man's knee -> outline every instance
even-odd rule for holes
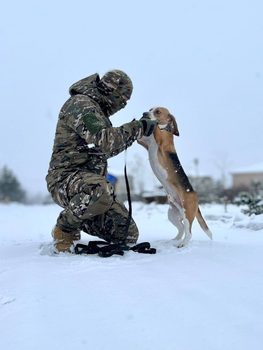
[[[95,216],[100,215],[104,213],[109,210],[112,205],[114,201],[114,193],[113,186],[108,182],[105,181],[91,187],[87,185],[83,187],[83,191],[77,194],[72,197],[69,203],[69,208],[74,216],[82,220],[90,219]]]
[[[127,228],[127,220],[129,220],[129,213],[127,209],[123,203],[122,203],[117,199],[111,207],[106,216],[105,225],[107,232],[110,232],[111,241],[115,243],[121,242],[130,243],[136,243],[139,235],[139,231],[137,226],[133,218],[130,218],[129,224]]]
[[[103,182],[96,186],[91,192],[91,198],[89,208],[90,212],[95,215],[100,215],[104,213],[109,210],[112,205],[113,204],[115,195],[114,194],[114,189],[111,183],[109,182]]]

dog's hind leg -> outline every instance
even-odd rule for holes
[[[184,214],[183,221],[185,233],[185,236],[183,240],[178,247],[179,248],[181,248],[188,244],[188,243],[192,237],[191,228],[192,225],[186,217]]]
[[[196,193],[193,191],[188,194],[188,195],[184,197],[183,204],[184,210],[183,217],[183,221],[185,229],[185,235],[184,239],[179,246],[179,248],[180,248],[186,245],[190,240],[192,236],[192,225],[197,213],[198,209],[198,201]]]
[[[175,205],[173,203],[169,203],[168,218],[171,223],[178,229],[178,233],[174,240],[181,240],[184,234],[184,226],[182,222],[182,213],[180,209]]]

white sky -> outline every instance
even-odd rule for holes
[[[68,97],[68,88],[74,82],[96,72],[102,76],[109,69],[121,69],[131,77],[134,85],[134,92],[126,108],[111,118],[113,125],[118,126],[135,118],[140,118],[143,112],[154,106],[166,106],[176,118],[179,126],[180,137],[175,139],[176,150],[187,173],[193,169],[193,159],[199,158],[199,172],[219,177],[220,173],[215,164],[217,159],[221,165],[225,162],[228,171],[262,161],[263,99],[263,0],[257,0],[164,0],[160,1],[82,0],[10,1],[1,5],[0,20],[1,53],[0,58],[1,79],[0,83],[1,95],[0,168],[5,164],[14,171],[26,189],[33,193],[46,193],[45,177],[52,149],[56,123],[59,110]],[[128,163],[132,163],[138,154],[145,159],[145,166],[148,167],[146,151],[135,143],[128,151]],[[109,162],[112,167],[122,171],[124,159],[122,154]]]

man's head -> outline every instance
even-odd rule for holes
[[[129,78],[127,74],[119,70],[113,70],[106,73],[100,80],[97,84],[99,91],[106,99],[108,103],[106,107],[108,116],[110,116],[126,106],[127,102],[130,98],[132,93],[133,87],[131,79]]]

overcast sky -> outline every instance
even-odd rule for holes
[[[121,69],[131,77],[134,85],[134,92],[126,108],[112,117],[113,125],[118,126],[135,118],[140,118],[143,112],[154,106],[167,107],[177,120],[181,137],[175,139],[175,145],[186,172],[192,172],[194,159],[199,158],[199,172],[217,177],[221,175],[216,163],[226,166],[228,171],[262,161],[263,105],[263,0],[257,0],[148,0],[131,1],[111,0],[77,0],[11,1],[1,4],[0,23],[1,53],[0,57],[1,119],[0,142],[0,167],[6,164],[18,177],[26,190],[32,193],[46,193],[45,179],[51,154],[58,112],[68,97],[68,88],[72,83],[96,72],[102,75],[110,69]],[[135,144],[128,150],[128,165],[137,157],[141,157],[148,168],[147,153],[141,146]],[[122,171],[124,158],[122,154],[110,161],[110,167]]]

